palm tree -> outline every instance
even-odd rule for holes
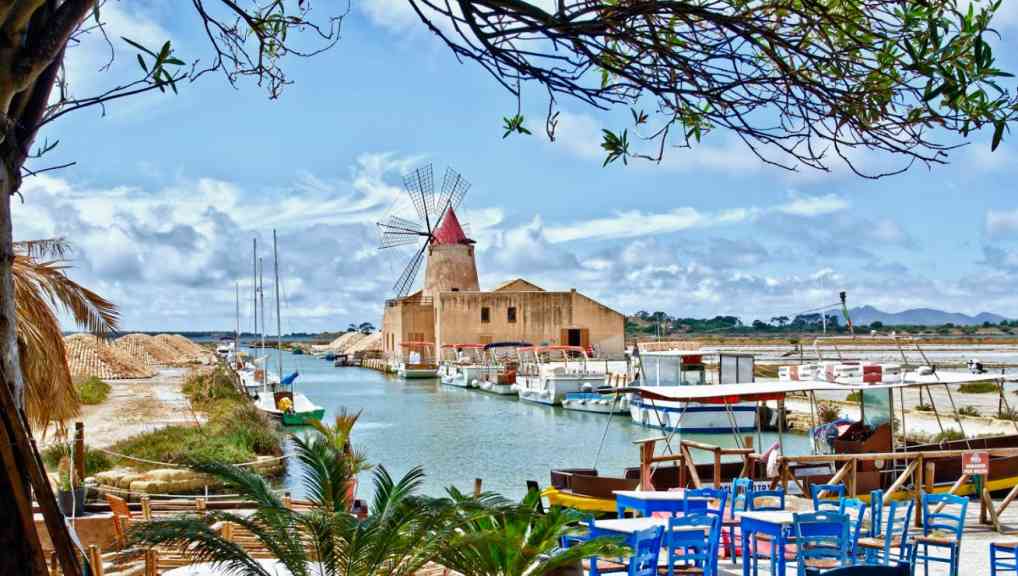
[[[44,429],[51,422],[57,422],[59,427],[66,419],[78,414],[80,404],[67,363],[62,330],[57,315],[58,310],[68,313],[78,326],[99,337],[107,337],[117,329],[118,313],[114,304],[70,279],[65,273],[70,246],[63,238],[14,243],[15,254],[12,268],[16,305],[16,323],[19,345],[20,363],[25,382],[25,411],[33,426]]]
[[[490,499],[477,508],[478,500],[464,496],[454,489],[449,489],[449,496],[459,509],[469,511],[447,545],[442,548],[436,561],[447,567],[469,576],[544,576],[554,574],[579,564],[581,559],[593,556],[618,556],[626,550],[618,539],[600,538],[580,542],[566,549],[558,549],[562,536],[575,532],[584,515],[577,510],[554,506],[545,512],[540,510],[540,494],[536,491],[530,492],[519,505],[504,505]]]
[[[370,514],[361,519],[347,512],[347,487],[352,471],[364,464],[347,461],[348,443],[341,441],[349,432],[338,423],[311,436],[293,438],[295,452],[302,465],[302,483],[312,505],[309,511],[297,511],[287,508],[263,477],[242,468],[217,462],[196,462],[191,466],[197,471],[217,477],[251,503],[256,510],[250,516],[223,511],[208,512],[204,517],[184,516],[139,524],[130,531],[132,545],[173,548],[192,562],[213,562],[230,574],[268,576],[268,572],[244,548],[224,537],[213,525],[227,521],[247,530],[295,576],[317,575],[340,576],[411,576],[430,561],[447,561],[466,576],[512,575],[523,574],[516,568],[525,564],[535,567],[534,576],[546,575],[554,567],[575,561],[581,555],[617,553],[616,548],[599,540],[563,553],[561,559],[541,560],[557,548],[559,537],[570,529],[567,524],[578,515],[555,508],[547,517],[536,516],[532,497],[519,507],[492,495],[468,498],[451,489],[447,498],[433,498],[417,495],[425,474],[417,466],[396,482],[383,466],[373,472],[374,492]],[[521,558],[505,572],[491,569],[497,555]],[[343,415],[342,425],[355,423],[357,416]],[[517,550],[521,543],[530,547],[525,551]],[[475,550],[487,544],[483,553]]]

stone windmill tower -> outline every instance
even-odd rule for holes
[[[421,243],[404,268],[393,287],[397,299],[405,298],[410,293],[422,262],[427,258],[422,298],[433,298],[443,291],[479,291],[473,240],[468,238],[455,212],[471,185],[459,174],[450,168],[446,169],[440,192],[435,194],[432,168],[430,164],[404,175],[404,187],[413,206],[416,218],[403,217],[393,214],[378,224],[382,249]]]

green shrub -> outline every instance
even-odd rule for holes
[[[111,390],[111,386],[104,381],[94,376],[90,377],[77,383],[76,388],[81,404],[92,405],[100,404],[106,400]]]
[[[113,468],[114,464],[113,460],[103,452],[85,446],[85,473],[87,477],[103,471]],[[54,471],[58,468],[61,458],[70,455],[70,445],[63,443],[48,446],[42,450],[41,456],[44,464],[48,470]]]
[[[921,404],[916,405],[914,409],[914,410],[918,411],[931,412],[933,411],[933,406],[923,403],[919,403]]]
[[[1000,389],[997,383],[993,382],[972,382],[961,384],[958,389],[960,393],[998,393]]]
[[[978,408],[974,406],[963,406],[957,410],[958,414],[964,416],[971,416],[978,417],[982,416]]]
[[[846,396],[846,401],[851,402],[861,402],[862,398],[862,392],[857,390],[850,393]]]

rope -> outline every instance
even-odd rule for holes
[[[149,464],[174,468],[187,468],[186,465],[151,460],[135,457],[101,448],[97,448],[97,450],[113,457]],[[248,462],[240,463],[234,465],[239,467],[252,466],[258,464],[268,463],[281,460],[294,456],[291,454],[268,458],[259,459]]]
[[[159,493],[139,492],[113,486],[99,484],[97,487],[105,492],[134,496],[141,496],[188,500],[207,499],[221,499],[240,498],[246,496],[241,494],[208,494],[204,495],[186,494],[173,494]],[[288,491],[286,488],[270,490],[275,493],[284,493]]]

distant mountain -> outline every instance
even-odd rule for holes
[[[894,313],[885,312],[868,305],[850,309],[849,313],[854,324],[863,325],[878,321],[886,325],[939,325],[951,323],[957,326],[978,325],[988,322],[995,324],[1008,319],[996,314],[985,312],[972,316],[961,313],[955,313],[929,308],[917,308]]]

